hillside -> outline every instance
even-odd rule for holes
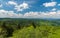
[[[0,38],[60,38],[60,20],[59,19],[57,20],[48,20],[44,19],[46,20],[42,19],[8,19],[10,18],[6,19],[7,18],[3,19],[0,19]]]

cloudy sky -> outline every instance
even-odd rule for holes
[[[60,0],[0,0],[0,18],[60,18]]]

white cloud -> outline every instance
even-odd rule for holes
[[[29,5],[27,3],[23,2],[22,4],[14,6],[16,7],[14,8],[18,11],[23,11],[25,9],[29,8]]]
[[[36,12],[28,12],[24,14],[24,17],[28,18],[26,17],[30,18],[34,18],[38,16],[39,14]]]
[[[46,3],[44,3],[42,4],[46,7],[52,7],[56,5],[58,3],[56,2],[50,2]]]
[[[13,12],[15,11],[12,11],[0,10],[0,18],[19,18],[23,15],[21,14],[17,14]]]
[[[15,5],[15,8],[14,9],[18,11],[23,11],[25,9],[29,8],[29,7],[28,3],[23,2],[22,4],[19,4],[13,1],[10,1],[6,4],[11,5]]]
[[[55,12],[56,11],[50,12],[25,12],[27,13],[23,14],[18,13],[20,14],[14,13],[14,11],[12,11],[0,10],[0,18],[60,18],[60,10],[59,10]]]
[[[25,13],[23,17],[26,18],[60,18],[60,10],[56,12],[55,11],[53,12],[29,12]]]
[[[13,1],[8,1],[8,3],[6,4],[13,5],[17,5],[17,3]]]
[[[43,12],[29,12],[27,13],[26,14],[25,12],[24,17],[29,18],[47,18],[49,15],[49,17],[56,14],[56,12],[51,12],[47,13]]]

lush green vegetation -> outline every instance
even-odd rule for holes
[[[49,20],[35,19],[0,19],[0,38],[60,38],[60,20]]]

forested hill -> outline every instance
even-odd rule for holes
[[[18,18],[20,19],[16,18],[11,19],[13,18],[0,18],[0,38],[60,38],[60,20],[58,19],[53,20],[41,19],[28,19]]]

